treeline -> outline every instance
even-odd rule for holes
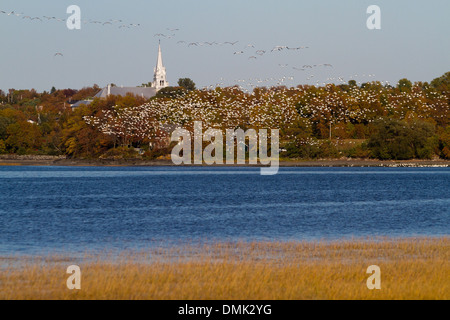
[[[97,86],[76,90],[68,89],[39,93],[34,90],[18,90],[0,91],[0,154],[21,154],[64,155],[75,158],[133,158],[140,157],[153,159],[170,153],[170,129],[179,126],[191,128],[193,121],[202,121],[205,129],[209,127],[221,129],[280,129],[282,157],[296,159],[339,158],[343,157],[387,159],[429,159],[437,157],[450,160],[450,71],[429,83],[423,82],[414,83],[404,78],[394,87],[377,82],[365,83],[359,86],[353,81],[343,85],[312,86],[257,88],[252,92],[245,92],[238,87],[220,88],[213,90],[197,90],[193,81],[190,85],[163,89],[156,97],[149,100],[134,96],[121,97],[111,96],[106,99],[96,99],[88,106],[84,106],[71,110],[70,104],[93,97],[101,89]]]

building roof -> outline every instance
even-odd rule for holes
[[[74,103],[69,106],[73,108],[74,108],[78,107],[82,105],[89,105],[94,100],[81,100]]]
[[[96,96],[95,94],[95,98],[105,98],[109,95],[126,96],[127,94],[131,94],[142,97],[148,99],[152,98],[156,95],[157,91],[155,88],[151,87],[116,87],[118,86],[111,87],[110,86],[103,88]]]
[[[95,95],[94,98],[106,98],[110,95],[122,96],[123,97],[127,95],[127,94],[131,94],[142,97],[146,99],[150,99],[150,98],[155,96],[157,92],[156,88],[150,87],[117,87],[107,86]],[[71,104],[71,108],[76,108],[82,105],[89,105],[93,102],[92,98],[91,100],[81,100]]]

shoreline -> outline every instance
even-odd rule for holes
[[[210,166],[206,165],[185,165],[177,166],[173,164],[171,160],[148,160],[132,159],[128,160],[122,159],[118,160],[108,159],[68,159],[64,157],[40,156],[30,156],[2,155],[0,158],[0,166],[63,166],[70,167],[264,167],[261,165],[252,166],[247,164],[245,165],[214,165]],[[282,167],[450,167],[450,160],[391,160],[387,161],[379,160],[349,159],[326,159],[324,160],[298,160],[280,161],[279,166]]]

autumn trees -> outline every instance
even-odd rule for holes
[[[80,91],[70,89],[60,90],[55,89],[52,94],[48,92],[38,93],[34,90],[20,90],[10,89],[7,94],[7,98],[1,100],[0,107],[0,153],[32,154],[60,155],[65,153],[65,150],[62,139],[62,130],[64,125],[71,115],[68,100]]]
[[[131,95],[124,97],[111,96],[105,99],[94,99],[90,105],[71,110],[70,103],[94,97],[100,88],[96,86],[76,90],[68,89],[39,93],[34,90],[10,90],[0,93],[0,153],[65,155],[80,158],[119,157],[139,157],[135,149],[151,152],[153,158],[171,150],[165,149],[171,127],[182,126],[189,129],[194,121],[202,121],[205,127],[223,129],[280,129],[282,156],[289,158],[306,158],[369,157],[380,159],[441,158],[450,159],[450,72],[430,82],[412,82],[404,78],[395,86],[386,85],[375,81],[358,86],[356,82],[340,85],[329,84],[321,87],[312,86],[257,88],[252,92],[243,91],[239,86],[209,90],[197,90],[191,79],[180,79],[178,87],[171,87],[160,90],[157,96],[149,100]]]

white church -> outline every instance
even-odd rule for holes
[[[154,70],[154,77],[150,87],[133,87],[113,86],[109,85],[101,90],[101,91],[94,96],[94,98],[105,98],[111,95],[124,96],[128,94],[132,94],[138,96],[148,99],[155,96],[160,89],[170,86],[167,80],[167,76],[166,69],[163,64],[161,45],[159,43],[158,50],[158,54],[156,66]],[[94,100],[82,100],[70,105],[72,109],[84,104],[84,105],[88,105]]]

